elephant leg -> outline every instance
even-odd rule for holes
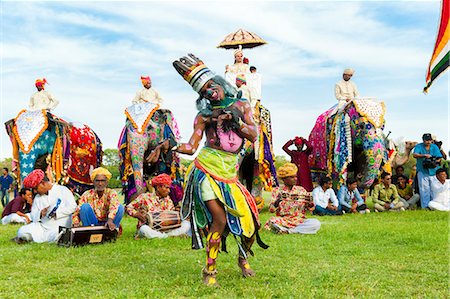
[[[137,193],[138,194],[145,192],[145,188],[143,174],[143,168],[145,155],[144,155],[148,145],[149,137],[148,133],[141,134],[134,132],[130,130],[128,133],[128,142],[130,150],[131,160]]]

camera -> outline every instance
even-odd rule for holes
[[[426,169],[432,169],[437,167],[438,166],[437,157],[431,157],[429,158],[425,158],[422,163],[423,168]]]

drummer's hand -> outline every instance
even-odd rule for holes
[[[42,218],[46,215],[49,208],[49,206],[47,207],[42,209],[40,214],[40,218]]]
[[[107,226],[111,231],[115,229],[116,227],[117,226],[113,223],[113,219],[108,219],[108,220],[106,224],[106,228]]]
[[[150,154],[146,160],[147,162],[152,164],[157,162],[159,158],[161,150],[161,147],[159,146],[157,146]]]
[[[143,213],[138,213],[137,216],[138,219],[143,222],[147,222],[147,219],[145,214]]]
[[[167,152],[169,149],[169,140],[167,139],[160,144],[161,149],[163,152]]]

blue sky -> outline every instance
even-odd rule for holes
[[[351,67],[357,70],[352,80],[357,84],[362,96],[376,97],[386,103],[386,133],[390,131],[393,140],[420,140],[422,133],[431,132],[444,142],[444,149],[449,150],[449,77],[448,72],[437,80],[427,96],[422,93],[426,71],[436,37],[440,7],[440,1],[374,1],[274,2],[265,1],[127,2],[113,1],[91,2],[9,2],[1,1],[2,38],[1,59],[1,122],[15,117],[20,110],[28,107],[29,97],[35,92],[34,79],[46,77],[50,84],[46,88],[61,102],[53,113],[65,119],[87,124],[97,132],[106,148],[115,148],[125,120],[124,109],[129,105],[137,90],[141,89],[140,75],[151,75],[154,86],[164,99],[164,108],[171,109],[178,121],[182,135],[182,141],[187,141],[192,133],[192,122],[196,113],[195,104],[196,94],[172,67],[172,61],[188,53],[195,53],[217,74],[223,74],[224,66],[233,62],[233,52],[215,48],[227,34],[241,28],[257,33],[269,44],[243,52],[263,76],[262,102],[272,113],[275,154],[284,154],[280,147],[293,136],[308,136],[318,115],[336,103],[334,96],[334,85],[341,77],[343,68]],[[10,157],[12,149],[6,131],[0,130],[0,158]]]

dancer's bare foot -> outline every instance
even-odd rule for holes
[[[203,268],[202,272],[203,282],[206,286],[211,287],[215,287],[219,288],[220,287],[216,279],[217,270],[211,271],[209,271],[204,268]]]
[[[255,271],[251,269],[251,268],[247,260],[245,259],[239,258],[238,261],[238,265],[241,269],[243,277],[252,277],[256,275]]]

